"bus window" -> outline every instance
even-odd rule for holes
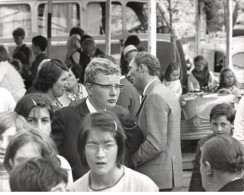
[[[105,34],[105,25],[106,19],[105,21],[106,13],[106,6],[105,2],[93,2],[87,4],[86,12],[87,24],[87,32],[92,36]],[[111,34],[113,35],[117,35],[122,34],[122,5],[118,2],[112,2],[111,9]]]
[[[80,24],[80,18],[79,20],[80,12],[79,5],[76,3],[62,3],[56,4],[58,3],[53,3],[52,22],[52,32],[51,32],[53,37],[62,36],[68,36],[70,29],[75,26],[79,26]],[[38,8],[38,25],[39,33],[45,36],[47,36],[47,17],[48,9],[47,4],[40,4]]]
[[[25,30],[26,36],[28,36],[31,32],[31,19],[30,6],[27,4],[13,4],[11,5],[0,5],[0,37],[3,38],[12,38],[12,33],[16,28],[21,27]]]
[[[244,69],[244,53],[238,53],[236,54],[232,57],[232,59],[234,68],[237,68],[238,71],[238,67],[240,69]]]
[[[126,24],[126,28],[129,33],[134,33],[132,32],[141,33],[147,33],[148,29],[148,17],[147,19],[148,13],[148,5],[147,3],[135,2],[128,2],[126,6],[126,21],[128,21]],[[169,18],[167,14],[166,16],[167,9],[164,4],[160,3],[159,3],[156,10],[157,16],[157,33],[169,33]]]

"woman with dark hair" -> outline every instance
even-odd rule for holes
[[[78,151],[83,165],[90,168],[90,171],[76,181],[71,188],[76,191],[92,191],[109,192],[152,191],[158,191],[157,185],[148,177],[121,164],[124,153],[125,143],[126,137],[118,118],[113,113],[106,111],[88,114],[85,118],[82,127],[83,130],[78,137]]]
[[[47,95],[47,96],[54,108],[54,110],[58,109],[62,107],[63,107],[61,103],[57,99],[62,96],[66,90],[66,88],[68,85],[68,69],[65,63],[60,60],[56,59],[53,59],[49,61],[44,63],[38,74],[37,78],[34,85],[35,89]]]
[[[218,78],[215,77],[212,71],[209,71],[207,59],[203,56],[199,55],[194,58],[194,65],[195,67],[189,75],[188,80],[188,91],[198,91],[208,89],[212,90],[213,89],[217,86],[218,82]]]
[[[69,78],[68,85],[66,89],[66,91],[63,96],[59,98],[59,100],[62,104],[65,108],[65,106],[69,106],[70,102],[74,101],[79,100],[88,96],[86,89],[80,82],[80,78],[83,70],[79,64],[73,64],[69,69]]]
[[[206,191],[244,191],[244,180],[243,176],[244,172],[244,149],[240,142],[234,138],[229,136],[223,135],[219,135],[212,138],[205,143],[202,148],[201,165],[200,169],[202,181],[203,186]]]

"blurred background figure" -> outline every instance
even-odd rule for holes
[[[9,181],[11,190],[13,192],[49,192],[49,191],[54,192],[66,192],[66,186],[68,182],[68,176],[67,172],[60,167],[60,166],[51,159],[45,158],[33,158],[21,164],[12,170],[11,172]]]
[[[207,89],[211,90],[215,88],[219,82],[218,80],[219,79],[215,77],[212,71],[209,71],[207,59],[203,56],[199,55],[194,58],[194,68],[190,73],[188,79],[188,91],[198,91]]]
[[[7,111],[9,112],[4,112],[0,113],[0,190],[1,192],[5,192],[10,191],[9,184],[9,176],[4,166],[4,160],[6,152],[6,150],[10,140],[19,130],[27,128],[27,124],[24,118],[16,113],[17,112]]]
[[[165,72],[165,75],[162,83],[167,87],[173,92],[176,94],[177,98],[179,98],[181,96],[182,92],[182,88],[180,80],[181,72],[180,67],[178,63],[170,63],[167,68]]]
[[[227,92],[227,93],[235,95],[236,97],[240,99],[242,95],[240,89],[238,87],[238,82],[236,77],[232,70],[228,68],[223,68],[220,74],[219,82],[219,86],[217,90],[219,91],[221,90],[223,92]]]
[[[30,129],[24,129],[20,131],[14,136],[13,136],[8,145],[5,156],[4,161],[4,167],[10,174],[13,169],[27,160],[32,158],[39,157],[47,158],[48,159],[52,159],[56,164],[61,166],[66,172],[67,170],[68,178],[68,185],[72,184],[73,180],[70,166],[67,163],[66,159],[58,155],[56,146],[52,140],[48,135],[44,133],[39,130],[32,128],[28,128]]]
[[[8,62],[9,58],[8,53],[6,49],[3,45],[0,45],[0,65],[1,69],[0,74],[0,87],[6,88],[12,95],[14,98],[16,102],[22,97],[23,97],[26,91],[26,89],[22,78],[18,71]]]
[[[32,57],[32,53],[31,48],[28,47],[24,42],[25,37],[25,33],[24,29],[19,27],[20,28],[16,28],[13,32],[12,34],[13,36],[14,42],[15,42],[17,46],[13,51],[12,56],[14,56],[14,54],[20,52],[24,54],[26,61],[27,59],[28,70],[31,64]]]
[[[158,187],[150,178],[127,167],[121,164],[124,152],[126,136],[118,118],[112,113],[107,111],[93,113],[87,115],[82,126],[83,132],[80,133],[78,140],[78,152],[84,166],[89,166],[90,171],[76,181],[72,187],[76,191],[80,191],[87,192],[91,191],[110,192],[154,192],[158,191]]]
[[[205,143],[202,148],[201,163],[200,171],[201,171],[202,182],[203,186],[206,191],[244,191],[244,180],[243,176],[244,172],[244,149],[238,140],[229,136],[223,135],[219,135],[212,138]]]
[[[13,111],[16,105],[16,101],[14,99],[12,95],[7,89],[0,87],[0,113],[2,112],[9,111]]]
[[[66,62],[70,62],[68,63],[69,65],[74,64],[79,64],[80,58],[80,53],[78,51],[81,47],[80,41],[81,39],[80,35],[76,34],[74,34],[70,36],[67,43],[67,53]]]
[[[79,100],[88,96],[86,89],[83,84],[80,83],[80,80],[82,72],[83,71],[80,65],[78,64],[73,64],[69,69],[69,76],[68,85],[65,92],[63,96],[59,98],[59,100],[64,107],[67,106],[69,106],[70,102],[72,102],[78,100]]]

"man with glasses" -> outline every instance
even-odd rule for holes
[[[88,95],[88,98],[82,100],[78,105],[66,107],[55,112],[54,115],[52,130],[52,136],[57,146],[60,155],[64,156],[69,162],[72,168],[73,172],[74,181],[78,179],[88,171],[88,169],[83,167],[77,151],[77,139],[79,134],[82,130],[81,128],[85,115],[89,113],[93,113],[99,111],[110,110],[116,113],[121,120],[128,118],[128,111],[120,107],[116,106],[116,102],[123,87],[120,83],[120,78],[121,74],[119,66],[115,64],[111,61],[107,59],[103,58],[94,58],[88,65],[85,71],[85,84]],[[129,120],[124,121],[126,122],[121,121],[124,126],[128,126],[133,125]]]

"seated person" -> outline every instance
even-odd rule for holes
[[[19,165],[11,171],[9,180],[11,191],[19,192],[24,191],[28,192],[39,191],[64,192],[66,191],[66,186],[68,182],[68,176],[67,172],[63,169],[56,163],[52,160],[48,158],[42,158],[36,157],[38,158],[33,158],[26,161]]]
[[[213,133],[213,134],[208,135],[199,141],[197,147],[196,154],[194,162],[194,166],[190,183],[189,190],[190,191],[204,191],[202,184],[202,182],[200,172],[200,162],[201,152],[202,154],[201,148],[204,144],[207,141],[211,138],[215,136],[220,134],[224,134],[230,136],[234,135],[233,134],[233,126],[235,115],[235,110],[230,104],[224,103],[217,105],[213,107],[210,113],[210,122],[212,127]]]

